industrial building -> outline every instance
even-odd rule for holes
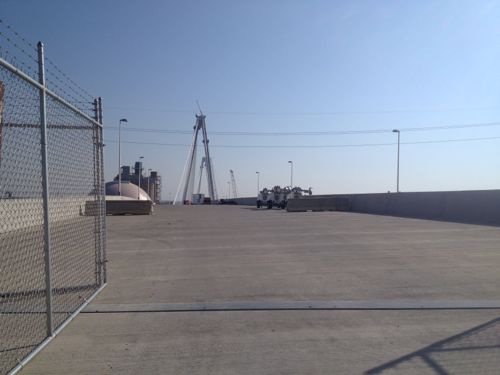
[[[129,182],[134,184],[138,186],[148,194],[151,199],[154,203],[159,203],[161,199],[161,176],[155,171],[148,169],[149,175],[143,176],[143,164],[141,161],[137,161],[133,168],[130,166],[121,166],[121,182]],[[114,181],[118,181],[118,174],[114,179]]]

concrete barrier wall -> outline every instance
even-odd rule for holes
[[[239,205],[256,206],[256,202],[257,198],[255,197],[244,197],[242,198],[230,199],[236,202]]]
[[[310,210],[313,211],[350,211],[350,199],[346,196],[325,196],[319,197],[315,196],[313,197],[306,197],[298,199],[293,199],[288,201],[287,208],[287,212],[302,212]]]
[[[43,202],[41,198],[28,198],[24,199],[0,199],[0,214],[8,219],[3,221],[0,227],[0,234],[20,229],[43,225]],[[81,216],[85,214],[85,206],[89,197],[84,195],[83,197],[53,198],[49,198],[49,210],[51,223],[61,221],[63,221]]]
[[[106,215],[125,215],[127,214],[132,215],[151,215],[153,212],[153,203],[148,200],[106,200]]]
[[[306,197],[289,201],[287,210],[291,212],[305,211],[338,210],[345,210],[342,200],[348,200],[348,210],[353,212],[439,220],[492,225],[500,225],[500,190],[481,190],[477,191],[457,191],[392,193],[332,195],[317,197]]]

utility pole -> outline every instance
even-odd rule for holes
[[[397,188],[396,190],[398,194],[400,191],[399,187],[400,171],[400,130],[396,129],[395,128],[392,132],[397,133],[398,137],[397,156]]]

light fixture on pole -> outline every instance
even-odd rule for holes
[[[396,190],[399,194],[399,180],[400,170],[399,172],[400,166],[400,131],[399,129],[395,129],[391,132],[397,133],[398,137],[397,157],[397,188]]]
[[[140,197],[140,190],[142,169],[142,164],[141,160],[145,158],[142,156],[140,156],[139,158],[138,169],[139,167],[138,176],[138,191],[137,189],[138,198],[137,198],[139,201]]]
[[[257,176],[257,196],[259,195],[260,191],[260,172],[258,171],[256,172]]]
[[[290,187],[293,188],[293,161],[288,161],[288,162],[291,166],[291,180]]]
[[[121,126],[122,122],[129,122],[124,118],[119,120],[118,145],[118,186],[119,196],[123,195],[122,194],[121,189],[121,173],[122,175],[121,168]]]

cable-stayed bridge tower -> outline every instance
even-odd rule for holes
[[[238,194],[237,192],[236,181],[234,175],[234,171],[232,170],[230,170],[231,186],[232,184],[233,199],[236,199]]]
[[[198,193],[201,186],[201,181],[203,166],[205,167],[207,180],[208,192],[208,196],[213,204],[218,201],[217,191],[215,181],[213,164],[210,156],[209,143],[205,120],[206,116],[200,111],[200,115],[196,115],[196,122],[194,129],[193,139],[178,189],[174,200],[174,204],[178,203],[178,197],[182,189],[182,203],[190,203],[193,198],[196,169],[198,139],[201,137],[205,154],[200,165],[200,180],[198,186]]]

